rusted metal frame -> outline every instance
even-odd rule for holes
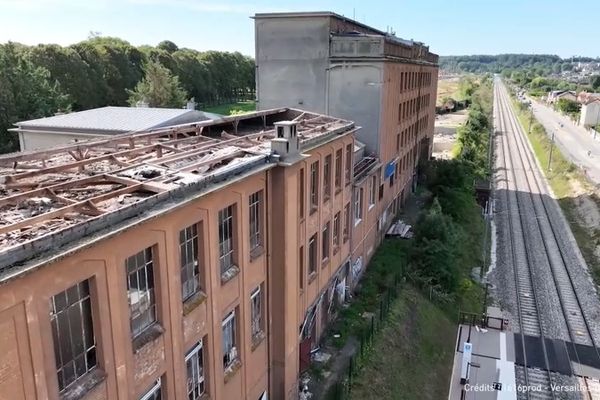
[[[257,133],[234,138],[232,139],[218,141],[215,143],[209,144],[203,147],[197,148],[193,150],[186,151],[182,153],[161,159],[159,164],[165,165],[172,162],[187,158],[191,156],[197,155],[198,152],[202,150],[210,150],[217,146],[227,145],[231,145],[238,141],[246,139],[251,139],[255,137],[259,137],[261,135],[265,135],[266,131],[262,131]],[[187,169],[187,165],[183,170],[182,171]],[[275,132],[273,130],[267,132]]]
[[[73,200],[57,195],[52,189],[46,188],[44,190],[46,194],[58,202],[65,204],[73,204],[78,202],[74,200]]]
[[[146,146],[124,150],[118,152],[90,158],[70,163],[63,164],[47,168],[40,169],[7,176],[8,180],[12,181],[36,175],[53,172],[57,172],[68,169],[72,169],[93,163],[107,160],[111,160],[122,166],[125,162],[127,166],[131,166],[132,163],[115,159],[119,156],[124,156],[137,153],[149,153],[154,151],[164,145],[156,143],[158,144],[151,144]],[[180,139],[183,141],[191,139],[189,138],[185,139]]]
[[[233,159],[246,153],[239,150],[232,153],[223,156],[201,161],[196,163],[190,164],[180,170],[183,172],[187,172],[207,165],[211,165],[228,159]]]
[[[102,210],[98,209],[96,203],[102,202],[120,195],[130,193],[142,188],[148,191],[159,193],[161,190],[139,182],[136,186],[129,186],[107,193],[65,206],[47,213],[42,214],[8,225],[0,227],[0,234],[2,234],[53,219],[61,217],[67,213],[74,211],[81,211],[92,210],[93,213],[99,212],[104,213]]]
[[[15,162],[36,159],[40,159],[40,156],[46,156],[54,154],[67,152],[68,150],[91,149],[103,145],[116,145],[123,143],[133,145],[136,139],[144,140],[147,137],[159,137],[168,134],[182,135],[185,132],[201,132],[205,126],[219,125],[236,120],[243,120],[262,117],[282,112],[286,110],[285,108],[275,109],[260,111],[251,114],[227,117],[224,117],[218,120],[210,120],[193,122],[149,131],[144,131],[137,133],[133,132],[104,139],[93,140],[87,143],[79,143],[71,145],[43,151],[32,151],[9,156],[0,156],[0,165],[11,164]]]
[[[30,198],[39,195],[43,195],[48,190],[54,192],[58,190],[63,190],[83,185],[96,184],[98,185],[115,183],[127,185],[139,184],[138,181],[128,179],[107,174],[100,175],[89,177],[48,186],[39,187],[39,188],[0,199],[0,206],[11,204],[15,204],[22,199]]]

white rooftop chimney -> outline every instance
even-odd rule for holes
[[[288,161],[292,161],[300,156],[299,149],[300,151],[299,140],[297,133],[297,122],[291,121],[279,121],[274,123],[277,137],[271,140],[271,149],[275,154],[279,155],[281,160],[285,162]]]
[[[146,101],[142,100],[141,100],[137,102],[135,106],[138,108],[148,108],[149,106],[149,105]]]

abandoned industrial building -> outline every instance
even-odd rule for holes
[[[0,394],[9,399],[297,399],[299,378],[327,325],[355,285],[413,185],[417,162],[431,155],[438,57],[421,44],[402,40],[332,13],[256,14],[258,108],[256,112],[107,137],[47,149],[0,156],[0,353]],[[298,35],[309,35],[325,47],[312,56],[284,43],[306,43]],[[296,55],[310,61],[325,84],[309,81],[307,65],[296,69]]]

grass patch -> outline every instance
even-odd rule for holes
[[[240,101],[240,102],[224,104],[205,108],[204,107],[203,111],[229,116],[227,115],[232,115],[244,113],[252,112],[256,110],[256,102],[252,100],[247,101]]]
[[[388,323],[376,337],[372,351],[372,355],[366,362],[359,376],[354,379],[351,395],[351,399],[376,399],[380,400],[403,399],[437,400],[447,397],[449,380],[451,375],[456,331],[455,320],[428,300],[413,287],[406,286],[392,307]]]
[[[338,317],[329,330],[340,334],[339,338],[330,337],[334,346],[342,348],[349,336],[358,336],[371,321],[363,317],[364,313],[378,312],[382,295],[390,288],[396,284],[396,280],[403,274],[407,261],[411,240],[385,239],[376,251],[369,264],[364,276],[356,290],[354,298],[348,307],[341,309]]]
[[[448,97],[455,99],[459,98],[459,79],[454,78],[452,79],[442,79],[438,81],[438,87],[436,105],[441,106],[441,100]]]
[[[522,126],[526,132],[532,132],[526,134],[537,158],[543,168],[543,172],[547,179],[570,226],[572,232],[596,284],[600,284],[600,262],[594,253],[596,247],[600,245],[600,228],[590,229],[583,226],[577,215],[577,204],[573,192],[573,183],[577,184],[591,192],[592,183],[579,171],[577,167],[562,154],[557,146],[553,144],[542,125],[533,118],[530,128],[530,113],[522,108],[523,107],[513,99],[513,105]],[[600,208],[600,202],[597,196],[592,193],[591,198]],[[549,154],[552,147],[552,158],[549,170],[548,166]]]

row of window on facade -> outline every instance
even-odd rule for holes
[[[428,126],[429,122],[429,115],[425,115],[415,122],[398,134],[396,138],[396,150],[399,155],[401,148],[402,148],[409,144],[409,140],[413,140],[417,137],[418,133],[423,131]]]
[[[401,122],[405,119],[422,110],[430,105],[431,94],[425,94],[418,97],[413,98],[400,103],[398,107],[398,121]]]
[[[431,85],[432,81],[432,72],[414,72],[401,72],[400,76],[399,89],[401,92],[414,89],[418,87],[427,87]]]
[[[352,171],[353,144],[348,144],[345,149],[345,156],[342,148],[335,150],[335,160],[332,162],[332,154],[326,155],[324,159],[322,177],[323,182],[322,191],[322,201],[326,202],[332,197],[332,170],[333,172],[333,188],[335,188],[335,194],[341,193],[342,187],[351,183]],[[318,208],[321,200],[320,191],[321,172],[319,161],[313,161],[310,166],[310,192],[309,194],[310,214],[313,214]],[[305,216],[305,173],[303,167],[299,172],[299,213],[301,219]],[[342,178],[342,169],[344,169],[344,174]],[[345,162],[342,158],[345,157]]]
[[[50,316],[54,346],[59,392],[65,391],[97,366],[96,347],[90,290],[90,280],[85,280],[52,297]],[[154,246],[145,249],[127,258],[125,264],[131,335],[134,340],[158,323],[156,291],[155,290],[157,279],[155,272],[156,263]],[[179,236],[181,283],[181,294],[184,302],[201,293],[201,253],[200,234],[201,224],[193,224],[180,231]],[[219,249],[221,272],[225,271],[233,265],[233,250],[234,205],[230,205],[219,212]],[[198,399],[204,392],[204,383],[202,341],[185,356],[186,367],[188,372],[188,391],[190,399]],[[225,370],[240,357],[237,351],[237,332],[236,311],[232,310],[222,321],[223,366]],[[262,190],[249,196],[249,231],[251,252],[262,246]],[[262,284],[255,288],[250,297],[251,323],[250,331],[253,339],[261,337],[263,330],[263,296]],[[148,400],[156,397],[141,397]],[[147,393],[157,392],[153,389]]]

